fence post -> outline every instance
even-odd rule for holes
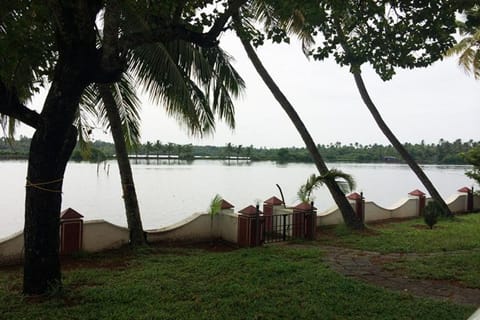
[[[470,191],[468,195],[469,196],[468,201],[468,205],[467,203],[469,210],[469,212],[472,212],[474,209],[474,187],[472,186]]]
[[[465,187],[462,188],[457,190],[458,192],[467,194],[466,203],[465,212],[472,212],[473,210],[473,198],[474,192],[473,185],[471,188]]]
[[[364,199],[363,192],[359,193],[355,192],[347,196],[347,199],[355,201],[355,212],[358,218],[363,222],[365,221],[365,203]]]
[[[260,244],[260,217],[259,208],[259,204],[256,204],[255,221],[255,246],[259,246]]]
[[[273,229],[273,214],[276,208],[283,205],[283,201],[274,196],[264,201],[263,206],[264,221],[265,225],[264,224],[265,232],[266,234],[271,233]]]
[[[418,197],[418,212],[417,212],[419,216],[423,216],[424,208],[425,210],[426,200],[425,193],[417,189],[416,189],[409,193],[408,194],[415,197]]]
[[[255,246],[259,244],[261,240],[260,227],[260,214],[263,214],[258,208],[251,205],[239,211],[238,232],[238,237],[239,245],[242,246],[242,245],[251,247]]]
[[[314,203],[313,201],[310,203],[311,207],[310,214],[308,215],[306,223],[306,238],[309,240],[315,240],[316,230],[316,208],[314,207]]]
[[[71,208],[69,208],[61,212],[60,217],[60,254],[69,254],[77,252],[82,249],[83,237],[83,215]]]

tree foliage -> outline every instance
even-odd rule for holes
[[[326,175],[322,175],[318,176],[313,173],[307,180],[299,189],[297,193],[297,196],[300,201],[308,203],[314,200],[311,195],[314,190],[323,185],[327,179],[335,180],[341,188],[343,192],[347,192],[352,190],[356,187],[356,182],[352,176],[337,169],[331,169]]]
[[[480,4],[476,4],[471,7],[468,7],[463,13],[462,21],[458,21],[458,26],[462,39],[454,46],[447,51],[446,55],[449,56],[458,55],[458,62],[460,66],[462,66],[466,73],[473,75],[476,80],[480,79]]]
[[[473,168],[465,173],[467,176],[476,181],[476,182],[480,187],[480,146],[471,149],[465,153],[461,154],[467,162],[473,166]]]
[[[330,0],[318,2],[306,1],[280,1],[268,0],[257,2],[250,16],[260,16],[266,27],[265,33],[256,35],[254,43],[261,44],[266,37],[274,42],[289,41],[289,35],[293,33],[303,41],[305,52],[316,60],[323,60],[329,57],[334,57],[338,64],[354,67],[367,63],[371,65],[383,80],[387,80],[394,76],[396,68],[408,68],[425,67],[442,57],[446,50],[454,44],[455,22],[455,14],[459,4],[452,0],[394,1],[389,0],[375,1],[346,1]],[[342,44],[345,40],[349,51],[346,51]]]
[[[77,129],[72,126],[85,89],[93,84],[107,85],[118,82],[130,63],[133,51],[145,46],[183,41],[206,48],[214,48],[231,15],[246,0],[204,1],[164,1],[160,2],[142,1],[91,0],[53,1],[5,0],[0,11],[0,62],[2,66],[0,76],[0,111],[3,125],[7,116],[23,122],[36,129],[30,148],[28,171],[28,180],[34,182],[27,188],[25,206],[25,243],[24,292],[30,294],[44,293],[50,286],[61,284],[61,277],[58,250],[59,219],[63,178],[67,162],[71,155],[77,138]],[[28,109],[24,103],[37,89],[36,83],[46,78],[51,82],[48,95],[40,114]],[[217,91],[218,110],[228,97],[222,83],[212,87]],[[50,184],[55,193],[49,194],[40,192],[35,183]],[[211,11],[206,7],[215,3],[224,9]],[[171,83],[165,86],[172,89],[177,84]],[[8,124],[11,129],[13,121],[8,120]],[[215,93],[207,97],[214,99]],[[225,69],[219,78],[226,74]]]

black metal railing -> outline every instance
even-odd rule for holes
[[[261,221],[262,227],[259,229],[263,231],[262,240],[266,243],[270,243],[286,241],[294,239],[305,239],[309,237],[307,233],[307,226],[310,221],[309,217],[313,214],[309,212],[298,212],[296,213],[288,213],[272,215],[265,215]]]

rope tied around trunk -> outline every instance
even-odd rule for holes
[[[42,182],[38,182],[34,183],[29,180],[29,178],[26,179],[26,188],[31,187],[40,190],[48,192],[57,193],[62,193],[62,191],[61,190],[57,190],[44,187],[45,186],[63,181],[63,177],[54,180]]]

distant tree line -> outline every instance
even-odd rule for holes
[[[215,159],[249,159],[253,161],[302,162],[311,162],[310,154],[305,148],[295,147],[272,148],[237,145],[229,143],[224,146],[197,146],[190,144],[183,145],[172,143],[163,143],[156,141],[139,145],[131,154],[148,155],[153,158],[157,155],[177,157],[186,160],[192,160],[196,157],[201,157]],[[357,143],[344,144],[337,142],[317,146],[320,152],[328,162],[382,163],[387,162],[402,163],[401,159],[393,147],[389,145],[372,144],[364,145]],[[438,143],[427,144],[423,141],[418,144],[405,143],[405,147],[418,162],[425,164],[468,164],[462,155],[474,147],[480,147],[480,142],[471,140],[465,141],[458,139],[452,142],[440,139]],[[72,156],[72,160],[81,160],[102,161],[115,156],[115,151],[112,143],[101,141],[91,143],[87,152],[80,150],[78,145]],[[23,136],[16,140],[10,140],[4,137],[0,138],[0,159],[27,159],[31,139]]]

